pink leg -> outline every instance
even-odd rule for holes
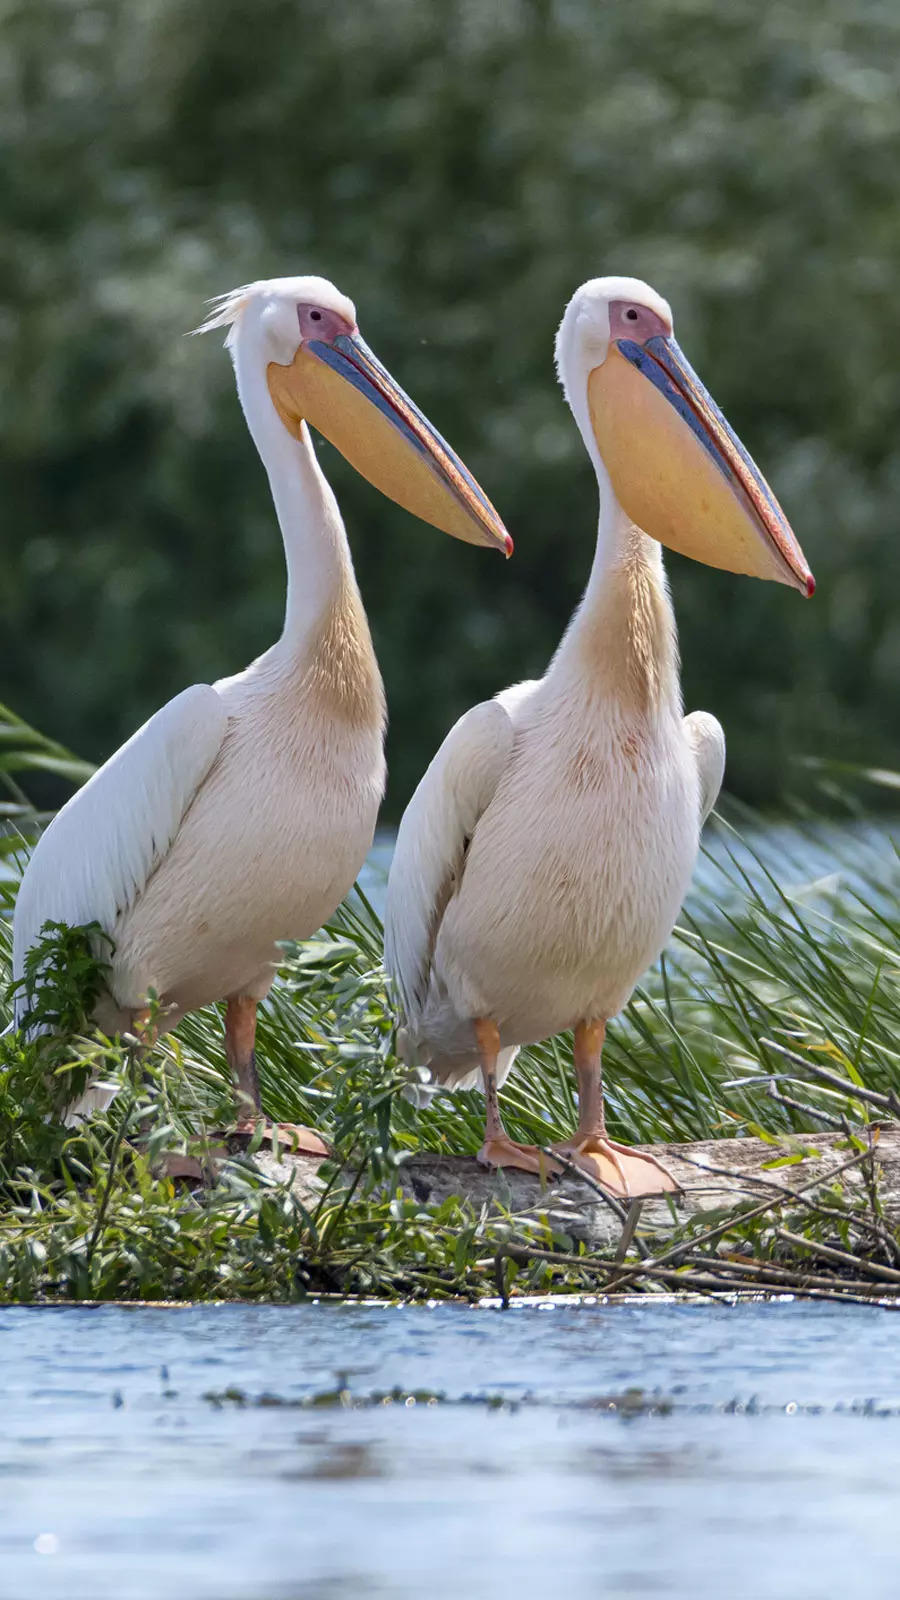
[[[495,1023],[489,1019],[477,1019],[473,1025],[479,1052],[486,1104],[485,1139],[477,1158],[482,1165],[495,1168],[514,1168],[548,1177],[557,1175],[559,1170],[535,1145],[520,1145],[511,1139],[504,1128],[499,1108],[496,1077],[496,1063],[500,1048],[500,1035]]]
[[[575,1134],[571,1139],[554,1145],[554,1149],[569,1157],[617,1197],[628,1198],[678,1191],[678,1185],[661,1164],[652,1157],[610,1140],[606,1135],[603,1099],[601,1059],[606,1025],[605,1020],[581,1021],[575,1028],[574,1060],[579,1092],[579,1119]]]
[[[273,1126],[262,1110],[255,1056],[255,1038],[258,1001],[245,995],[227,1000],[225,1030],[226,1055],[236,1081],[238,1119],[236,1132],[253,1135],[259,1121],[265,1122],[267,1142],[271,1142]],[[279,1142],[292,1152],[323,1156],[330,1154],[328,1147],[317,1134],[302,1125],[277,1124]]]

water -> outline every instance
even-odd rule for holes
[[[5,1600],[284,1600],[470,1596],[665,1597],[676,1600],[828,1600],[841,1595],[893,1600],[898,1592],[897,1470],[900,1459],[900,1320],[887,1310],[782,1303],[736,1307],[641,1303],[510,1310],[357,1306],[11,1309],[0,1312],[2,1439],[0,1446],[0,1595]],[[381,1399],[393,1387],[444,1392],[442,1401]],[[292,1404],[254,1404],[263,1393]],[[231,1386],[246,1398],[214,1400]]]

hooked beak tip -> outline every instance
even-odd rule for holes
[[[512,538],[507,531],[505,534],[505,556],[507,560],[513,555],[514,549],[514,543]]]
[[[815,592],[816,584],[814,576],[809,572],[806,579],[806,597],[811,599]]]

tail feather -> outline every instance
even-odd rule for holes
[[[112,1086],[89,1085],[82,1095],[67,1109],[63,1120],[68,1127],[75,1127],[96,1113],[105,1111],[115,1096],[116,1090]]]
[[[411,1084],[405,1092],[408,1099],[420,1108],[427,1106],[439,1093],[481,1088],[482,1084],[479,1056],[473,1050],[458,1054],[428,1055],[428,1044],[414,1042],[406,1029],[400,1028],[397,1037],[397,1052],[408,1066],[417,1068],[423,1075],[418,1083]],[[502,1086],[511,1071],[519,1051],[519,1045],[501,1049],[497,1061],[497,1086]]]

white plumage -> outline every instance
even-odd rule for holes
[[[112,931],[134,903],[173,842],[186,811],[220,749],[228,718],[219,694],[209,685],[196,685],[183,691],[145,723],[85,784],[55,818],[32,857],[18,897],[15,924],[15,974],[20,977],[25,957],[48,918],[74,926],[95,922]]]
[[[14,922],[14,974],[21,977],[27,953],[48,920],[100,924],[114,944],[108,994],[99,1005],[96,1020],[110,1032],[135,1026],[153,989],[162,1001],[161,1027],[171,1029],[188,1010],[226,998],[226,1048],[244,1100],[260,1109],[254,1059],[255,1007],[273,982],[281,941],[312,936],[350,890],[371,843],[384,782],[382,686],[340,512],[316,459],[305,418],[317,419],[362,471],[409,508],[463,538],[507,551],[511,543],[497,516],[449,449],[417,412],[414,427],[399,420],[410,403],[359,338],[353,304],[324,279],[303,277],[256,284],[221,299],[206,327],[230,325],[228,341],[245,416],[268,474],[285,545],[289,588],[284,629],[278,642],[246,670],[220,682],[188,688],[150,719],[63,808],[40,840],[23,878]],[[91,1090],[73,1115],[98,1105],[98,1092]]]
[[[537,1040],[587,1018],[616,1015],[670,934],[694,868],[701,824],[714,803],[724,767],[724,733],[706,712],[683,719],[672,652],[665,690],[653,706],[606,693],[583,665],[591,644],[584,636],[598,623],[611,664],[618,651],[626,664],[629,650],[615,617],[580,612],[544,680],[516,686],[468,712],[451,731],[423,778],[402,819],[390,875],[386,924],[386,963],[396,980],[415,1057],[443,1081],[472,1086],[480,1064],[472,1036],[472,1018],[489,1015],[497,1024],[504,1049]],[[648,550],[640,555],[658,565],[658,556]]]
[[[599,478],[601,508],[596,553],[586,594],[544,679],[516,686],[468,712],[452,729],[425,774],[402,819],[389,878],[385,956],[404,1016],[401,1049],[440,1086],[473,1086],[481,1075],[489,1103],[483,1161],[535,1170],[541,1165],[533,1148],[513,1145],[499,1121],[495,1092],[521,1045],[575,1027],[580,1117],[576,1137],[559,1147],[619,1194],[674,1187],[659,1165],[606,1139],[599,1060],[605,1022],[624,1006],[641,974],[656,960],[671,932],[694,868],[701,826],[716,800],[724,770],[725,740],[717,720],[705,712],[682,717],[675,626],[659,548],[622,505],[635,473],[644,496],[658,469],[651,439],[624,436],[617,492],[595,436],[604,421],[590,384],[605,362],[644,361],[647,348],[671,360],[671,314],[664,301],[636,280],[611,279],[584,285],[567,308],[556,347],[561,381]],[[679,421],[686,466],[680,497],[679,549],[691,543],[694,428]],[[746,555],[750,533],[741,522],[734,530],[735,559],[776,565],[765,546]],[[719,565],[733,559],[726,527]],[[660,449],[672,452],[662,411]]]

